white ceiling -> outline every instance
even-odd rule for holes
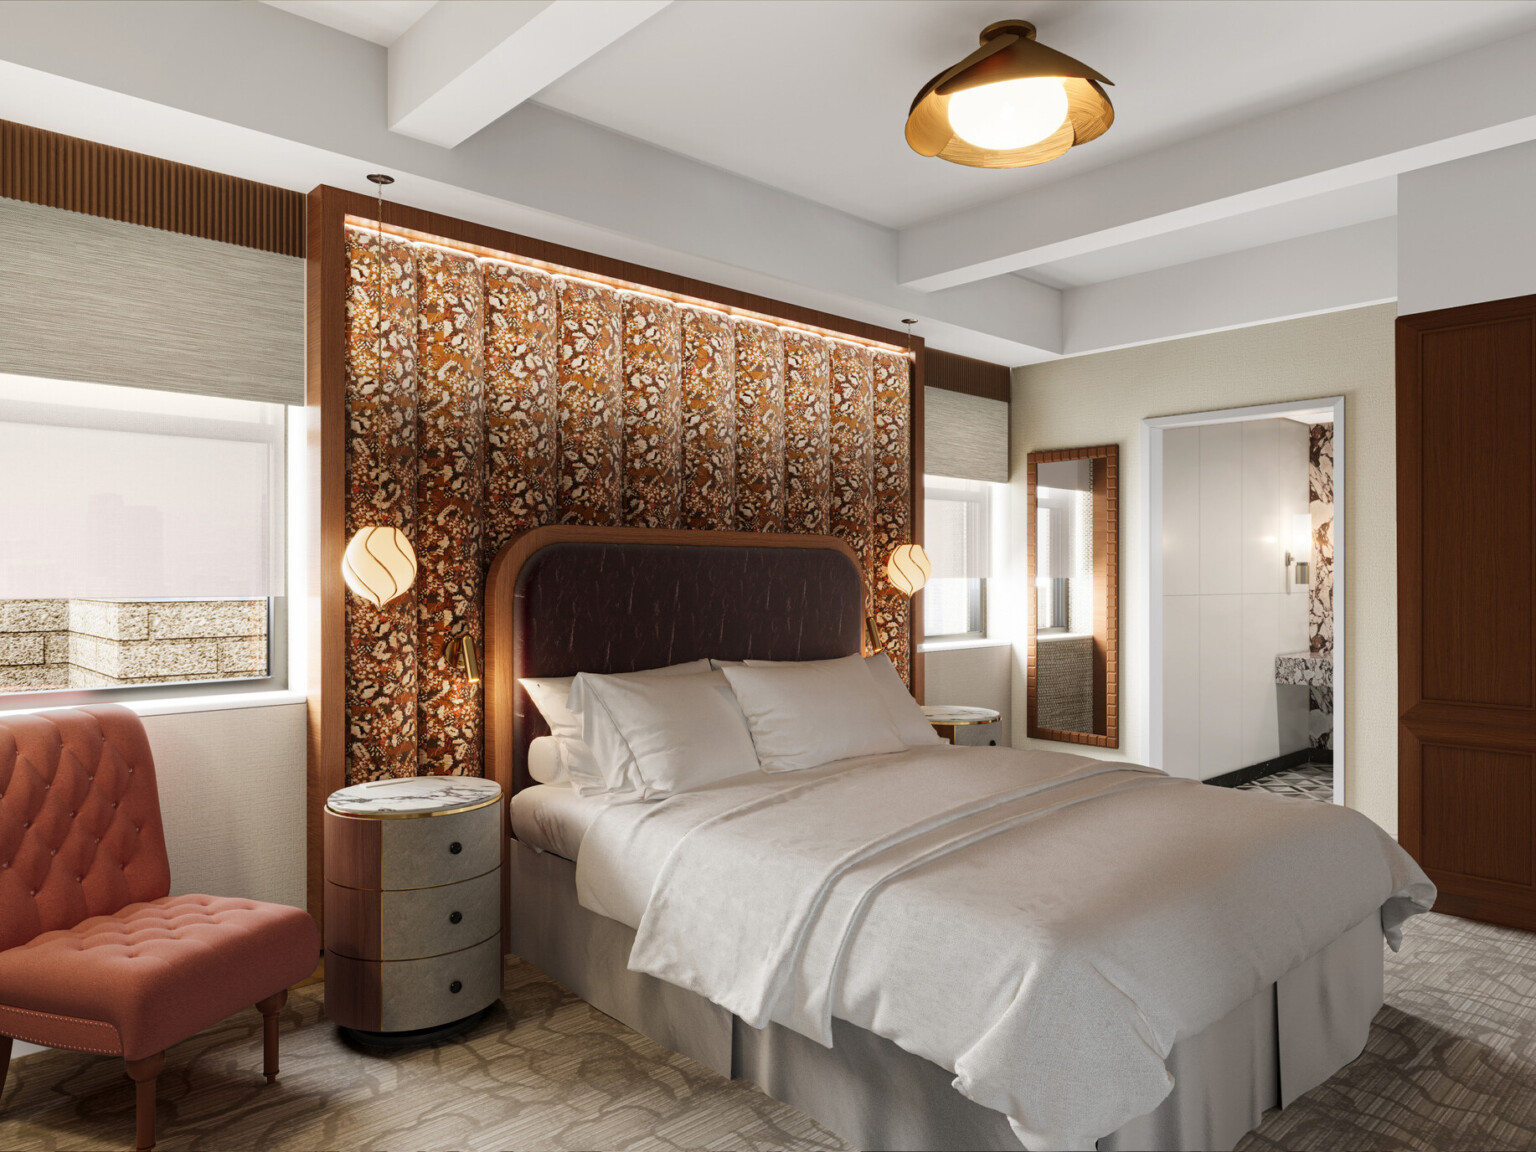
[[[1536,0],[670,0],[277,0],[165,5],[98,0],[83,23],[74,4],[11,0],[0,4],[0,117],[305,191],[325,182],[371,193],[362,174],[389,170],[401,201],[878,324],[918,317],[917,333],[946,350],[1017,364],[1391,299],[1397,294],[1397,178],[1409,173],[1536,140]],[[1008,16],[1035,21],[1042,40],[1109,75],[1118,121],[1105,136],[1043,167],[1014,171],[972,170],[912,154],[901,134],[909,101],[927,79],[971,50],[983,25]]]
[[[1536,5],[1465,0],[1384,3],[1379,0],[1279,0],[1233,3],[1136,0],[680,0],[539,93],[538,103],[894,229],[964,209],[1319,96],[1536,26]],[[1025,17],[1037,24],[1039,41],[1082,60],[1114,81],[1115,124],[1105,136],[1045,166],[1019,170],[978,170],[916,155],[902,137],[908,106],[924,82],[974,49],[981,27],[1005,17]]]
[[[385,47],[390,46],[435,5],[436,0],[262,0],[271,6]]]

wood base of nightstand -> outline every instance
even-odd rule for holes
[[[449,1041],[472,1031],[491,1011],[494,1003],[461,1019],[432,1027],[400,1032],[375,1032],[339,1026],[338,1031],[345,1040],[360,1047],[374,1049],[394,1049],[433,1045]]]

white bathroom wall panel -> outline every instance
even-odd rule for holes
[[[1307,425],[1278,419],[1171,429],[1164,434],[1164,618],[1163,631],[1164,767],[1173,774],[1206,780],[1307,746],[1306,697],[1274,684],[1275,656],[1307,647],[1307,598],[1305,588],[1294,590],[1284,561],[1293,515],[1307,510]]]
[[[1164,597],[1164,642],[1163,646],[1164,706],[1164,744],[1163,769],[1172,775],[1194,779],[1200,779],[1200,647],[1201,643],[1200,612],[1201,597],[1193,595],[1170,595]]]
[[[1242,592],[1242,427],[1238,424],[1219,424],[1199,427],[1200,557],[1200,594],[1205,595],[1234,595]]]
[[[1200,592],[1200,465],[1199,443],[1201,428],[1171,428],[1164,434],[1163,517],[1164,596],[1189,596]]]
[[[1280,486],[1280,423],[1295,423],[1288,421],[1263,420],[1236,424],[1242,435],[1242,591],[1246,594],[1276,594],[1284,591],[1284,570],[1276,564],[1278,542],[1282,539],[1282,518],[1278,493]]]

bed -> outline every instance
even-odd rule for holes
[[[560,527],[536,529],[509,543],[493,564],[487,592],[487,764],[508,793],[507,946],[600,1009],[664,1045],[803,1110],[860,1148],[1231,1148],[1271,1107],[1284,1106],[1359,1055],[1382,999],[1382,936],[1433,901],[1433,888],[1390,841],[1376,849],[1360,827],[1325,829],[1319,822],[1364,820],[1320,805],[1313,816],[1286,799],[1235,795],[1143,770],[1064,754],[993,749],[931,749],[830,765],[795,779],[738,779],[657,805],[612,805],[528,778],[528,746],[548,729],[517,678],[627,672],[701,659],[824,660],[859,652],[864,614],[861,568],[847,546],[832,537]],[[962,950],[976,892],[1015,874],[956,852],[945,867],[969,861],[971,881],[954,888],[954,917],[914,948],[892,947],[889,922],[900,900],[928,900],[944,921],[945,869],[925,864],[887,885],[857,930],[866,949],[795,969],[824,973],[798,1002],[817,999],[827,1032],[785,1013],[723,1007],[738,1002],[682,975],[671,981],[630,967],[646,949],[707,960],[712,926],[679,894],[670,922],[657,909],[656,891],[685,894],[731,861],[708,858],[704,833],[748,796],[789,789],[796,798],[769,804],[811,836],[826,797],[868,789],[908,808],[996,772],[1004,760],[1019,777],[1047,781],[1006,797],[1009,835],[963,838],[966,853],[1007,851],[1040,906],[1070,909],[1062,921],[1104,923],[1099,953],[1079,949],[1094,973],[1115,968],[1126,948],[1116,926],[1153,913],[1128,893],[1171,893],[1168,915],[1195,918],[1164,942],[1160,959],[1134,959],[1099,982],[1096,1004],[1121,992],[1124,1037],[1086,1006],[1027,1036],[1041,1037],[972,1075],[981,1044],[957,1057],[900,1018],[900,1005],[934,998],[1004,1004],[969,968]],[[1338,841],[1363,860],[1378,850],[1392,879],[1371,892],[1290,899],[1296,925],[1279,929],[1244,906],[1277,899],[1266,860],[1302,868]],[[1090,855],[1093,820],[1115,829],[1116,853],[1140,836],[1142,858],[1119,882]],[[1254,821],[1248,858],[1178,877],[1182,859],[1218,859],[1223,825]],[[987,1107],[988,1076],[1007,1068],[1027,1102]],[[1137,1049],[1142,1086],[1109,1057],[1126,1038],[1155,1055],[1154,1075]],[[758,929],[760,891],[741,920],[720,930],[748,935]],[[1147,852],[1164,860],[1175,879],[1148,886]],[[1223,916],[1202,941],[1205,884]],[[1188,851],[1172,852],[1145,828],[1166,828]],[[1071,984],[1060,994],[1015,1003],[1070,1003]],[[1070,811],[1044,800],[1081,792]],[[1186,1002],[1177,1012],[1142,985]],[[1102,1087],[1083,1078],[1103,1063]],[[1006,972],[1006,948],[988,962]],[[732,899],[709,914],[730,916]]]

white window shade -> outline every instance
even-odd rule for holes
[[[984,482],[926,476],[925,481],[924,546],[933,565],[932,579],[983,579],[991,576],[992,540],[991,513],[992,485]]]
[[[931,475],[1001,483],[1009,480],[1009,406],[1006,402],[930,387],[924,389],[924,471]]]
[[[262,598],[282,594],[284,407],[277,404],[0,375],[0,599]]]

